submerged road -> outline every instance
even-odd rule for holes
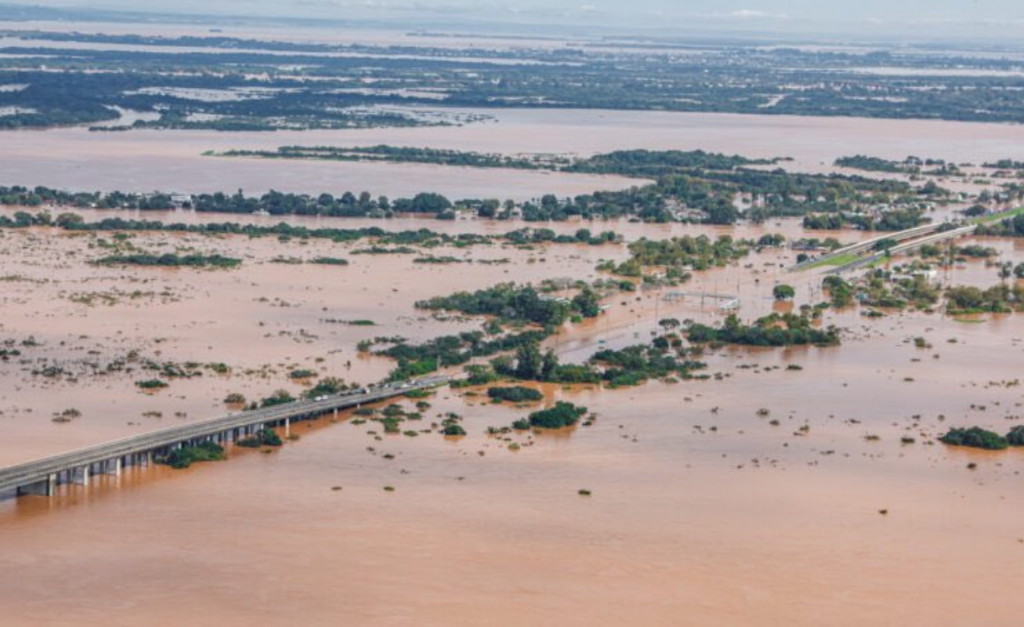
[[[91,473],[118,474],[127,465],[145,465],[177,448],[208,442],[224,443],[233,442],[266,428],[276,426],[289,427],[291,422],[317,418],[325,414],[398,397],[414,390],[430,388],[448,383],[450,379],[445,376],[432,376],[410,383],[378,386],[359,393],[321,397],[317,400],[299,401],[271,407],[241,412],[213,419],[146,433],[13,466],[0,469],[0,493],[14,490],[18,494],[52,495],[58,483],[77,483],[88,486]]]

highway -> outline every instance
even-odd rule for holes
[[[831,260],[851,254],[859,254],[871,250],[876,244],[889,240],[902,241],[930,234],[942,227],[944,223],[931,223],[902,231],[883,234],[836,250],[819,257],[799,263],[791,267],[789,271],[794,272],[825,264]]]
[[[444,376],[434,376],[403,384],[387,384],[353,394],[322,397],[318,400],[299,401],[271,407],[236,413],[212,419],[141,434],[114,441],[0,469],[0,493],[15,490],[20,494],[40,494],[50,496],[58,483],[81,483],[87,485],[91,473],[118,474],[124,466],[152,463],[153,458],[181,446],[207,441],[232,442],[267,427],[289,425],[293,421],[307,420],[334,412],[401,396],[413,390],[430,388],[448,383],[450,379]]]
[[[856,260],[842,266],[828,270],[825,274],[839,274],[857,269],[870,264],[887,255],[893,256],[914,251],[926,245],[939,243],[947,240],[972,235],[977,228],[976,224],[967,226],[938,233],[910,241],[893,247],[887,251],[881,251],[874,254],[861,257]]]

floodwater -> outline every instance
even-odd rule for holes
[[[546,403],[568,399],[597,413],[595,425],[551,434],[486,436],[532,410],[485,403],[478,390],[438,392],[414,436],[377,436],[348,416],[295,426],[299,439],[270,454],[231,450],[231,460],[179,471],[157,468],[98,478],[89,490],[64,486],[57,498],[0,499],[0,601],[4,625],[90,627],[186,622],[201,626],[391,626],[660,625],[1016,627],[1024,607],[1024,500],[1021,495],[1022,450],[982,453],[949,449],[934,440],[950,426],[978,425],[1005,432],[1024,417],[1019,376],[1024,340],[1021,315],[957,320],[937,314],[891,312],[881,319],[866,318],[857,306],[825,313],[823,322],[847,329],[842,347],[713,351],[704,357],[716,379],[615,390],[548,388]],[[35,229],[0,231],[0,339],[22,352],[0,364],[0,466],[232,411],[221,402],[231,392],[258,399],[278,389],[303,390],[287,373],[300,367],[362,383],[383,378],[394,363],[357,352],[359,341],[396,334],[418,341],[480,326],[479,320],[429,316],[413,307],[417,300],[512,280],[595,279],[599,260],[626,258],[625,246],[554,245],[523,249],[499,245],[426,251],[473,261],[456,265],[415,265],[412,255],[357,255],[366,244],[136,233],[127,241],[142,251],[219,253],[243,259],[236,271],[97,268],[87,262],[109,254],[113,236]],[[530,198],[548,192],[567,195],[636,184],[629,179],[402,165],[212,159],[205,150],[271,149],[281,145],[406,145],[494,152],[587,154],[619,149],[690,149],[796,159],[785,168],[827,172],[836,157],[861,153],[892,159],[913,155],[974,162],[1024,156],[1022,127],[938,122],[662,113],[533,110],[487,112],[495,121],[457,127],[265,133],[25,131],[3,133],[2,184],[148,191],[366,191],[396,197],[433,189],[453,197]],[[582,362],[602,346],[620,347],[647,341],[663,317],[718,322],[726,315],[709,295],[738,297],[743,319],[822,300],[818,276],[785,274],[794,253],[768,250],[731,267],[700,274],[682,289],[616,294],[600,319],[564,328],[549,344],[567,361]],[[612,229],[631,240],[686,234],[861,238],[861,233],[804,233],[795,220],[729,228],[611,222],[545,224],[559,232]],[[498,233],[524,225],[489,221],[288,219],[298,225]],[[137,389],[145,361],[229,365],[231,374],[170,380],[170,387],[149,395]],[[88,211],[88,220],[116,215],[188,222],[278,223],[278,217]],[[941,276],[944,285],[995,285],[996,269],[972,261]],[[463,416],[468,437],[447,440],[430,427],[449,411]],[[1024,261],[1022,242],[989,240],[1005,260]],[[769,297],[777,281],[796,286],[796,303],[782,306]],[[346,267],[278,262],[344,256]],[[51,418],[72,407],[82,415],[64,424]],[[126,370],[95,374],[124,359]],[[372,328],[342,323],[372,319]]]
[[[1021,421],[1021,391],[1015,381],[1024,348],[1024,319],[1009,315],[971,323],[915,312],[868,320],[854,309],[826,313],[825,322],[849,329],[842,348],[765,350],[722,349],[704,357],[718,379],[619,390],[547,388],[548,400],[572,400],[598,414],[594,425],[554,434],[487,436],[486,428],[506,426],[531,410],[489,404],[474,391],[440,391],[414,429],[427,429],[449,411],[463,416],[468,437],[448,440],[435,433],[375,437],[373,423],[323,420],[294,427],[300,439],[271,454],[232,450],[230,462],[198,465],[187,471],[152,469],[99,479],[90,490],[67,486],[56,499],[0,500],[0,601],[7,625],[156,625],[187,608],[188,622],[198,625],[623,625],[808,625],[1015,626],[1024,607],[1024,502],[1020,496],[1021,451],[986,454],[947,449],[933,440],[949,426],[976,424],[1003,431]],[[473,259],[510,259],[509,265],[422,266],[405,256],[352,255],[358,244],[138,233],[129,242],[142,250],[218,252],[244,259],[233,271],[97,269],[86,262],[106,254],[111,237],[34,229],[0,232],[2,339],[36,339],[20,359],[0,364],[1,464],[227,412],[220,399],[236,390],[254,399],[278,388],[302,390],[285,375],[296,366],[364,382],[385,375],[390,362],[356,355],[358,340],[395,333],[418,340],[479,326],[479,320],[435,320],[414,309],[415,300],[504,281],[565,277],[593,279],[600,258],[624,259],[625,247],[550,246],[524,250],[499,245],[429,251]],[[584,360],[598,348],[644,342],[662,317],[711,321],[725,316],[710,300],[653,290],[614,296],[601,319],[567,328],[549,343],[568,361]],[[792,252],[769,251],[697,277],[683,290],[740,296],[744,318],[782,308],[768,297],[776,280],[794,283],[800,304],[822,300],[814,279],[783,274]],[[133,351],[146,359],[228,363],[233,373],[182,380],[151,396],[133,388],[143,371],[53,380],[30,372],[55,363],[74,373]],[[296,222],[499,233],[519,225],[507,223],[309,219]],[[728,232],[717,227],[613,224],[629,237]],[[948,284],[995,284],[995,270],[973,261],[941,277]],[[278,264],[273,258],[345,256],[348,267]],[[746,238],[770,231],[801,236],[797,221],[734,230]],[[1024,258],[1020,243],[990,239],[1006,260]],[[83,416],[65,424],[51,422],[52,413],[74,406]],[[324,319],[374,319],[379,327],[353,327]],[[925,337],[932,348],[915,348],[914,337]],[[222,217],[177,214],[199,222]]]
[[[782,166],[793,171],[830,172],[837,157],[863,154],[899,160],[911,155],[978,164],[1004,158],[1024,160],[1024,126],[946,122],[687,113],[554,110],[443,110],[450,114],[488,115],[490,120],[450,127],[221,133],[210,131],[143,131],[92,133],[83,128],[2,132],[5,150],[0,157],[3,184],[42,185],[66,189],[203,192],[244,190],[254,194],[271,190],[312,193],[352,191],[400,197],[430,190],[456,198],[490,198],[526,200],[550,193],[564,196],[629,187],[643,182],[622,177],[509,170],[461,168],[434,165],[270,160],[204,157],[205,150],[271,150],[288,145],[366,146],[382,144],[516,154],[586,155],[623,149],[682,150],[698,149],[763,158],[790,157]]]
[[[82,128],[42,131],[17,131],[2,133],[3,144],[22,157],[18,159],[10,155],[0,158],[5,185],[49,186],[63,189],[142,192],[163,191],[190,193],[245,190],[249,194],[261,194],[271,190],[300,193],[364,191],[393,198],[410,197],[427,190],[458,198],[494,198],[524,201],[549,193],[570,196],[601,190],[623,189],[644,182],[617,176],[601,176],[518,170],[455,168],[426,164],[395,164],[360,162],[295,161],[205,157],[203,151],[237,148],[275,149],[279,146],[306,143],[338,143],[358,136],[333,131],[322,134],[287,132],[229,134],[173,131],[90,132]]]

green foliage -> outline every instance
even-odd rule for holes
[[[150,379],[135,382],[135,385],[141,389],[146,390],[153,390],[165,388],[169,386],[166,382],[158,379]]]
[[[780,301],[791,300],[795,297],[796,293],[795,289],[789,285],[781,284],[774,287],[773,292],[773,296],[775,300]]]
[[[543,393],[535,389],[521,386],[514,386],[512,387],[492,387],[487,390],[489,398],[502,401],[506,401],[514,403],[533,402],[543,400],[544,397]]]
[[[879,158],[861,155],[857,155],[852,157],[841,157],[835,161],[835,166],[856,169],[867,171],[889,173],[904,173],[917,172],[919,168],[907,164]]]
[[[571,314],[576,313],[590,317],[598,316],[599,310],[596,306],[596,297],[591,293],[584,292],[579,299],[568,302],[546,297],[530,286],[518,286],[513,283],[507,283],[474,292],[460,292],[447,297],[438,297],[416,303],[420,309],[457,311],[469,315],[490,315],[514,322],[533,323],[544,326],[557,326],[563,324]],[[587,308],[586,312],[581,311],[583,307]]]
[[[1018,447],[1024,447],[1024,426],[1016,426],[1010,431],[1006,437],[1009,446]]]
[[[443,435],[450,437],[466,436],[467,434],[464,428],[456,423],[450,423],[443,427]]]
[[[730,262],[746,256],[756,244],[746,240],[735,240],[729,236],[721,236],[717,239],[713,240],[704,235],[694,237],[689,235],[661,240],[652,240],[642,239],[628,245],[631,255],[630,259],[617,266],[613,264],[604,265],[598,268],[620,276],[641,277],[644,269],[656,267],[664,268],[666,278],[687,280],[690,272],[725,266]]]
[[[281,405],[293,402],[296,400],[287,390],[279,390],[269,397],[262,399],[260,406],[264,408]]]
[[[349,263],[346,259],[330,257],[316,257],[310,261],[310,263],[320,265],[345,266],[349,265]]]
[[[532,427],[544,429],[560,429],[566,427],[575,425],[588,411],[585,407],[578,407],[571,403],[563,402],[558,402],[554,407],[529,414],[529,422]]]
[[[1002,450],[1008,448],[1009,444],[1006,438],[996,433],[977,427],[951,429],[948,433],[939,438],[943,443],[950,445],[984,449],[989,450]]]
[[[238,446],[250,448],[258,448],[262,446],[279,447],[283,445],[283,442],[276,432],[270,429],[264,429],[251,436],[240,440],[237,443]]]
[[[176,469],[182,469],[190,467],[194,463],[216,461],[220,461],[224,459],[224,449],[220,445],[213,442],[204,442],[194,446],[188,446],[176,449],[172,451],[167,455],[161,458],[157,458],[158,463],[164,464]]]
[[[1009,313],[1024,308],[1024,288],[1018,285],[997,285],[984,290],[971,286],[951,287],[946,293],[948,313],[953,315],[975,313]]]
[[[837,275],[832,275],[827,277],[823,281],[823,286],[829,293],[832,306],[838,308],[845,307],[852,304],[855,292],[853,286]]]
[[[902,207],[887,210],[878,217],[864,214],[830,213],[819,213],[806,215],[803,220],[804,229],[815,230],[838,230],[852,225],[863,230],[893,232],[902,231],[925,224],[928,220],[923,210],[913,207]],[[893,240],[883,240],[884,247],[875,249],[882,250],[893,247]]]
[[[688,331],[688,338],[694,343],[723,342],[721,343],[755,346],[784,346],[801,345],[834,346],[840,343],[839,330],[831,326],[823,331],[813,327],[808,317],[788,314],[773,314],[760,319],[751,325],[743,325],[734,314],[729,316],[721,327],[715,328],[701,324],[693,324]]]
[[[662,379],[674,374],[686,379],[690,378],[692,371],[700,370],[706,367],[705,363],[689,360],[682,360],[668,351],[670,342],[666,340],[649,346],[637,345],[618,350],[605,349],[598,352],[591,358],[591,363],[605,366],[600,378],[609,382],[610,387],[621,387],[638,385],[649,379]]]
[[[241,264],[241,260],[226,257],[216,254],[210,255],[192,254],[180,256],[176,254],[170,253],[159,255],[140,253],[136,254],[111,255],[98,259],[94,263],[98,265],[130,265],[146,267],[172,267],[205,268],[209,267],[225,269],[235,268]]]
[[[498,380],[498,376],[491,366],[477,365],[470,365],[465,367],[465,371],[467,375],[467,383],[472,386],[485,385]]]
[[[303,392],[303,396],[308,399],[312,399],[321,396],[330,396],[339,394],[349,389],[343,380],[335,377],[326,377],[317,381],[316,385]]]
[[[464,364],[474,357],[493,355],[543,340],[547,334],[540,331],[528,331],[517,334],[510,334],[486,341],[484,334],[479,332],[467,332],[451,336],[443,336],[418,345],[410,345],[403,341],[379,353],[397,360],[399,365],[390,375],[391,380],[399,380],[419,377],[435,371],[440,367]]]

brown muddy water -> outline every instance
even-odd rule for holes
[[[532,409],[487,404],[477,391],[439,391],[415,429],[427,429],[449,411],[463,416],[469,436],[452,440],[433,433],[374,437],[372,424],[325,420],[298,426],[299,439],[272,453],[230,451],[231,460],[178,471],[151,469],[99,480],[91,489],[65,488],[57,498],[0,501],[0,599],[5,625],[158,625],[185,620],[194,625],[624,625],[1018,625],[1024,602],[1024,509],[1021,450],[990,454],[947,449],[933,439],[950,426],[976,424],[1005,432],[1024,416],[1018,379],[1024,351],[1024,317],[1004,316],[964,322],[935,314],[905,313],[869,320],[855,308],[826,314],[825,322],[848,328],[842,348],[714,351],[705,358],[722,380],[658,383],[622,390],[548,388],[548,403],[568,399],[597,413],[595,425],[549,434],[489,437],[484,430],[508,425]],[[222,397],[237,390],[254,399],[280,388],[301,391],[286,375],[298,366],[364,383],[384,376],[392,363],[356,354],[359,340],[396,333],[417,340],[480,326],[479,320],[437,320],[414,309],[415,300],[504,281],[567,277],[594,280],[599,259],[625,259],[625,247],[549,246],[528,251],[500,245],[430,252],[474,259],[510,259],[507,265],[422,266],[407,256],[352,255],[355,244],[137,233],[129,242],[143,250],[217,252],[244,260],[237,271],[95,268],[87,262],[108,253],[110,234],[78,235],[35,229],[0,232],[0,339],[34,340],[19,359],[0,364],[0,463],[6,464],[225,412]],[[661,317],[715,321],[725,316],[710,300],[653,290],[611,298],[606,316],[565,329],[549,343],[568,361],[581,361],[601,347],[647,342]],[[813,277],[784,275],[791,251],[754,254],[736,266],[699,275],[682,290],[739,296],[741,316],[751,319],[780,307],[768,298],[776,281],[790,281],[798,289],[797,305],[822,299]],[[90,363],[106,364],[131,352],[162,362],[225,362],[233,373],[178,380],[154,395],[135,390],[142,371],[93,376]],[[322,220],[318,223],[498,233],[518,225],[480,221],[448,223],[403,219],[389,222]],[[728,230],[679,225],[652,226],[608,224],[631,239]],[[992,285],[996,270],[972,261],[941,277],[948,284]],[[348,267],[273,264],[274,257],[312,258],[322,254],[350,259]],[[796,222],[731,230],[744,238],[775,231],[800,236]],[[1024,251],[1014,241],[990,240],[1006,260],[1022,261]],[[50,416],[73,406],[83,415],[69,423],[54,423]],[[376,328],[327,323],[324,319],[374,319]],[[31,373],[54,364],[71,374],[54,379]],[[914,337],[925,337],[932,348],[915,348]]]
[[[0,158],[1,184],[43,185],[67,189],[195,192],[244,190],[252,194],[273,190],[309,193],[363,191],[400,198],[429,189],[456,198],[532,199],[546,193],[570,196],[599,190],[622,189],[641,182],[623,177],[436,166],[432,165],[269,160],[203,157],[204,150],[272,150],[285,145],[363,146],[383,144],[517,154],[585,155],[623,149],[698,149],[763,158],[790,157],[785,167],[794,171],[829,172],[836,157],[862,154],[894,159],[915,155],[975,164],[1005,158],[1024,160],[1024,127],[935,121],[881,120],[683,113],[550,110],[446,110],[450,113],[488,116],[491,120],[452,127],[253,133],[220,133],[209,131],[138,131],[94,134],[83,128],[3,132],[4,151]]]

